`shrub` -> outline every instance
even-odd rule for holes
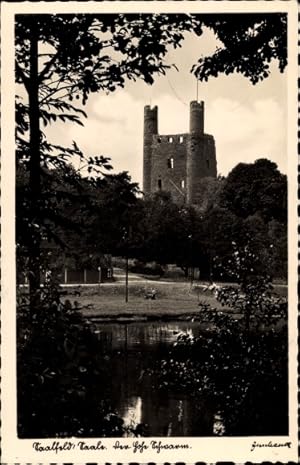
[[[18,345],[17,356],[18,404],[18,435],[22,438],[35,437],[100,436],[121,436],[123,432],[123,421],[111,412],[109,405],[99,399],[105,399],[106,381],[104,374],[110,360],[105,360],[101,353],[90,324],[88,324],[69,301],[61,304],[59,289],[55,284],[49,282],[42,292],[40,306],[37,311],[32,312],[27,301],[28,297],[24,294],[19,296],[17,312]]]
[[[163,267],[159,264],[155,262],[146,263],[135,260],[133,265],[129,265],[129,270],[134,273],[137,273],[147,275],[157,275],[162,276],[164,275],[164,271]]]

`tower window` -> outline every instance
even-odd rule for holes
[[[185,180],[181,180],[181,188],[184,189],[185,187]]]
[[[179,143],[183,143],[184,138],[182,137],[184,136],[180,136],[179,139]]]
[[[158,189],[161,190],[162,188],[162,183],[161,179],[158,179]]]
[[[173,141],[173,137],[169,137],[168,139],[169,143],[172,143]]]
[[[169,168],[174,169],[174,158],[172,157],[170,159],[169,157],[167,163],[168,167]]]
[[[206,160],[207,168],[209,168],[209,160],[208,159]]]

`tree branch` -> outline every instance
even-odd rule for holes
[[[76,88],[77,84],[71,84],[73,85],[62,86],[64,87],[58,88],[49,93],[47,96],[40,100],[40,106],[44,104],[46,100],[50,98],[48,97],[52,97],[55,93],[61,92],[63,90],[69,89]],[[69,94],[65,94],[64,97],[67,95]]]
[[[59,52],[53,55],[53,56],[46,64],[44,68],[39,74],[39,83],[41,83],[43,79],[49,71],[52,65],[55,61],[57,58],[59,54]]]
[[[16,72],[17,70],[24,84],[25,88],[28,94],[29,90],[29,77],[27,77],[23,70],[17,62],[16,63]]]

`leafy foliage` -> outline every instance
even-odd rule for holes
[[[251,164],[239,163],[229,174],[225,182],[222,190],[221,197],[223,204],[238,216],[245,218],[255,214],[260,214],[265,221],[275,220],[286,223],[287,205],[287,181],[286,176],[280,173],[275,163],[265,159],[259,159]]]
[[[286,244],[287,226],[287,183],[286,176],[280,173],[276,164],[266,159],[260,159],[250,164],[240,163],[231,171],[227,177],[221,180],[206,209],[201,207],[200,214],[202,219],[199,237],[203,250],[200,262],[203,274],[211,275],[213,279],[228,280],[232,281],[234,278],[229,267],[232,251],[232,240],[241,248],[250,243],[252,250],[258,258],[259,269],[255,266],[255,272],[259,274],[267,269],[270,277],[274,277],[286,279],[287,273],[287,248]],[[213,260],[215,257],[223,266],[217,267]]]
[[[132,239],[130,243],[129,252],[131,256],[145,262],[150,261],[158,262],[161,266],[169,263],[176,263],[183,267],[188,266],[192,257],[191,253],[192,249],[196,250],[197,245],[197,241],[193,234],[197,229],[196,225],[200,222],[198,216],[193,208],[178,205],[172,201],[169,193],[163,191],[154,194],[152,198],[145,199],[143,203],[139,205],[136,211],[134,225],[132,231]]]
[[[80,249],[84,248],[87,252],[100,250],[104,253],[110,253],[115,255],[122,254],[127,246],[128,239],[127,235],[130,231],[132,235],[135,224],[135,213],[138,208],[140,203],[137,197],[139,192],[138,185],[132,182],[130,177],[126,171],[121,173],[109,175],[99,178],[90,186],[92,197],[89,218],[86,218],[85,227],[85,237],[83,241],[80,237],[81,243]]]
[[[215,326],[215,330],[203,332],[203,336],[193,337],[187,334],[179,337],[175,346],[170,352],[169,357],[162,362],[158,370],[161,374],[160,383],[160,390],[172,388],[206,402],[222,420],[224,430],[221,433],[229,436],[287,434],[288,422],[287,414],[288,410],[287,403],[288,394],[287,383],[287,339],[284,331],[255,334],[251,334],[246,341],[242,333],[231,325],[224,326],[224,318],[220,318],[210,312],[206,315]]]
[[[50,47],[41,56],[41,61],[44,65],[39,79],[40,83],[41,101],[49,104],[53,94],[67,95],[72,98],[83,98],[84,103],[89,94],[100,90],[113,91],[119,86],[123,87],[126,79],[134,79],[141,78],[152,85],[154,73],[165,73],[169,66],[163,62],[169,46],[180,47],[186,30],[201,36],[204,26],[211,28],[223,45],[211,56],[200,59],[193,69],[200,80],[207,80],[209,76],[217,76],[219,72],[230,73],[236,71],[242,73],[254,83],[269,76],[269,64],[272,59],[278,59],[280,71],[283,71],[287,63],[286,28],[286,14],[256,14],[223,15],[147,14],[63,15],[17,15],[16,20],[16,40],[17,82],[29,85],[28,78],[30,43],[33,30],[37,30],[39,42]],[[53,90],[49,95],[49,84]]]
[[[213,31],[221,44],[211,56],[201,57],[196,65],[193,66],[193,73],[201,80],[207,81],[211,76],[216,77],[221,73],[228,75],[237,71],[246,77],[254,84],[266,78],[270,75],[270,63],[272,59],[277,59],[280,71],[283,72],[287,64],[287,14],[237,14],[229,15],[212,15],[205,20],[205,25]]]
[[[163,60],[167,52],[169,45],[178,46],[183,39],[183,31],[191,30],[196,22],[189,15],[152,15],[127,14],[79,15],[18,15],[16,19],[16,42],[17,82],[28,86],[30,57],[30,42],[34,29],[41,44],[49,46],[40,57],[43,68],[39,75],[40,93],[40,104],[50,106],[55,102],[54,96],[67,97],[72,100],[81,99],[84,104],[90,93],[101,91],[113,91],[118,87],[124,87],[126,78],[130,80],[141,78],[149,84],[153,83],[153,73],[164,73],[169,67]],[[201,33],[199,27],[194,31]]]
[[[102,357],[90,324],[84,320],[74,305],[67,300],[63,305],[59,289],[51,279],[44,287],[40,303],[41,307],[34,313],[29,309],[28,296],[21,294],[19,298],[17,326],[18,330],[18,403],[21,408],[18,409],[18,437],[45,437],[96,436],[119,436],[123,434],[123,423],[104,401],[99,403],[99,396],[104,399],[106,386],[105,372],[107,363]]]
[[[232,258],[220,265],[233,279],[238,285],[237,287],[231,286],[216,288],[216,297],[223,305],[231,308],[241,315],[240,323],[244,324],[245,330],[248,332],[253,329],[260,330],[262,325],[266,326],[275,324],[278,319],[286,319],[286,314],[287,308],[286,301],[274,296],[270,275],[268,273],[268,263],[263,267],[260,262],[259,257],[251,250],[251,245],[247,244],[243,247],[239,247],[233,241],[233,251]],[[252,319],[254,323],[253,327]]]
[[[41,249],[39,261],[40,271],[44,273],[47,269],[56,272],[61,271],[65,259],[74,261],[78,267],[87,266],[98,267],[105,254],[112,254],[116,255],[124,253],[124,231],[127,231],[130,224],[134,225],[135,211],[141,201],[137,198],[138,188],[136,183],[132,183],[127,173],[120,173],[112,176],[104,171],[106,164],[100,156],[98,160],[101,165],[101,176],[88,178],[83,176],[70,165],[64,164],[60,167],[50,170],[44,167],[42,171],[43,177],[41,197],[43,217],[39,228],[28,221],[29,196],[28,189],[28,173],[22,163],[17,170],[17,254],[19,271],[28,272],[28,264],[27,258],[33,234],[38,235],[41,241]],[[84,169],[91,167],[89,158],[83,166]]]
[[[162,361],[159,369],[160,375],[160,389],[173,388],[200,399],[205,398],[222,421],[223,426],[217,434],[236,435],[254,435],[286,434],[288,426],[287,351],[287,334],[286,330],[287,308],[287,300],[276,297],[271,291],[272,287],[265,276],[253,279],[252,263],[254,258],[250,251],[245,251],[244,257],[239,253],[234,255],[232,269],[236,271],[240,284],[236,287],[225,287],[209,286],[224,307],[224,311],[219,311],[202,303],[198,319],[202,327],[202,334],[196,337],[188,333],[181,333],[166,359]]]
[[[82,236],[82,231],[87,229],[90,222],[91,215],[95,215],[94,199],[95,195],[95,180],[82,177],[81,173],[65,161],[59,162],[59,158],[54,157],[54,166],[49,163],[45,162],[41,168],[41,175],[42,183],[39,201],[39,216],[33,221],[29,220],[31,211],[28,164],[26,159],[20,161],[17,165],[16,204],[16,222],[18,267],[23,271],[28,270],[28,262],[25,258],[29,256],[31,244],[35,240],[41,244],[41,249],[39,255],[39,267],[41,271],[51,264],[52,259],[49,254],[58,249],[67,253],[72,253],[80,243]],[[96,161],[85,160],[82,167],[94,168],[96,162],[97,176],[105,176],[106,172],[110,165],[107,158],[97,157]],[[69,149],[71,157],[75,152],[80,153],[76,143],[74,149]],[[84,248],[85,243],[82,243],[80,250]]]

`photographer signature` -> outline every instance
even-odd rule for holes
[[[290,441],[284,442],[276,442],[270,441],[266,443],[261,443],[254,441],[252,444],[251,448],[251,452],[252,452],[257,448],[262,448],[260,447],[269,448],[277,448],[286,447],[291,448],[291,443]]]

